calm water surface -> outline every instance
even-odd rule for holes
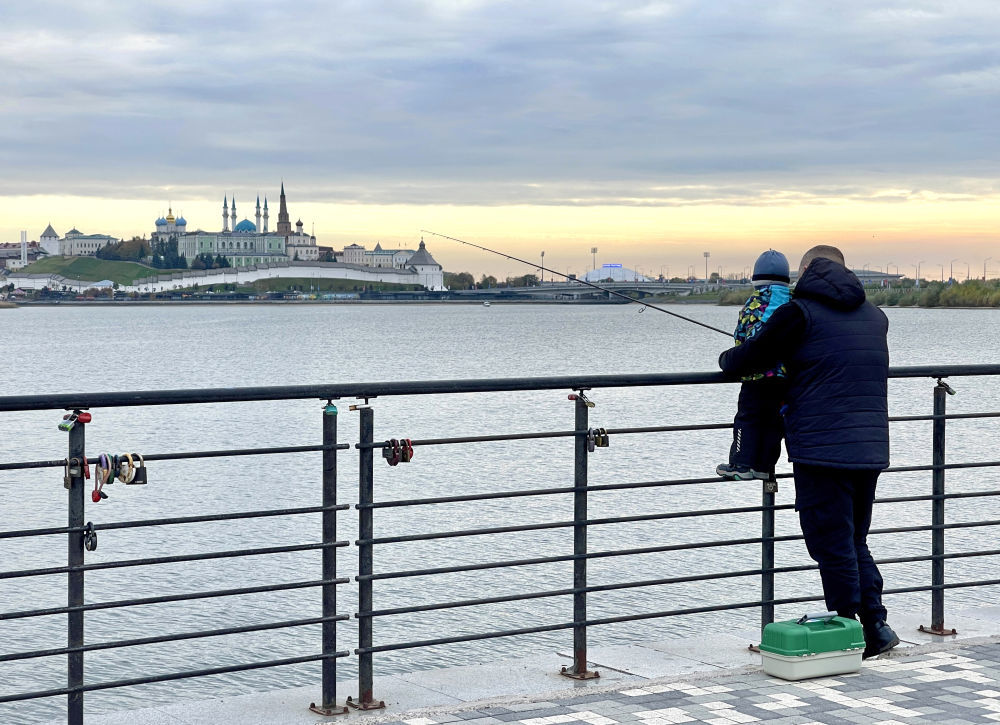
[[[0,309],[0,349],[5,363],[0,395],[343,382],[714,370],[725,338],[661,314],[625,306],[217,306]],[[147,488],[112,486],[110,500],[87,507],[88,520],[103,522],[317,504],[320,500],[320,456],[312,455],[151,463]],[[160,452],[319,443],[322,406],[320,400],[98,410],[87,430],[88,450]],[[391,468],[376,460],[376,500],[569,485],[572,481],[572,441],[556,440],[419,448],[412,464]],[[547,392],[374,399],[376,439],[571,429],[574,409],[564,390]],[[320,611],[319,591],[307,590],[87,613],[88,643],[313,616]],[[90,572],[87,577],[87,602],[318,578],[319,554],[312,552]],[[88,653],[87,682],[319,652],[318,626]],[[318,541],[319,517],[293,517],[102,532],[89,562]],[[891,364],[993,363],[1000,344],[1000,310],[889,310]],[[708,476],[728,451],[729,431],[618,437],[589,458],[592,484]],[[737,385],[592,391],[591,423],[603,427],[726,422],[734,411]],[[375,582],[375,608],[571,587],[571,566],[565,563],[432,577],[398,578]],[[571,552],[571,529],[487,537],[465,537],[377,547],[375,571],[396,571]],[[551,598],[374,620],[376,645],[571,620],[569,599]],[[570,497],[528,498],[377,511],[376,536],[563,520],[573,515]],[[97,712],[317,683],[317,664],[87,694],[87,711]],[[723,484],[591,494],[591,514],[596,517],[759,504],[759,483]],[[760,596],[756,579],[735,579],[594,594],[589,600],[592,617],[752,600]],[[592,560],[590,584],[758,567],[758,546]],[[590,527],[591,550],[759,536],[759,515]],[[571,651],[569,632],[376,654],[376,674],[477,662],[529,652]],[[66,525],[66,499],[60,471],[0,472],[4,529]],[[755,627],[759,613],[750,610],[591,628],[591,646]],[[59,413],[0,414],[2,460],[50,459],[65,455],[66,435],[56,429]],[[65,646],[65,616],[0,622],[0,652]],[[63,577],[0,579],[0,610],[66,605]],[[0,663],[0,693],[64,686],[64,657]],[[952,462],[996,459],[994,420],[948,422],[948,456]],[[64,537],[4,540],[4,570],[65,565]],[[892,433],[893,465],[930,464],[930,423],[895,424]],[[949,412],[1000,411],[1000,385],[986,378],[952,380],[959,395],[948,399]],[[933,380],[904,380],[890,383],[890,411],[895,415],[930,413]],[[60,717],[65,698],[0,707],[1,722],[32,722]],[[873,538],[879,558],[927,553],[928,533]],[[875,527],[928,523],[928,503],[881,505]],[[948,521],[1000,518],[995,498],[949,501]],[[929,493],[930,473],[886,475],[879,486],[882,496]],[[948,472],[949,490],[998,489],[995,469]],[[994,557],[947,563],[949,581],[997,577]],[[886,565],[883,571],[889,588],[928,582],[929,564]],[[672,308],[725,330],[734,325],[736,308],[694,305]],[[949,550],[995,549],[993,529],[948,532]],[[818,575],[798,573],[777,578],[778,597],[819,592]],[[340,500],[356,501],[357,455],[349,451],[340,458]],[[947,609],[995,602],[996,589],[948,591]],[[890,611],[930,611],[928,594],[891,596]],[[808,562],[800,541],[778,545],[778,566]],[[357,415],[341,400],[340,439],[356,441]],[[356,573],[356,548],[341,550],[340,575]],[[341,517],[341,539],[356,538],[355,511]],[[338,629],[343,649],[357,642],[353,621]],[[793,514],[781,512],[777,533],[798,533]],[[355,611],[354,593],[341,587],[340,611]],[[778,503],[792,503],[791,485],[782,485]],[[354,677],[353,659],[342,663],[343,678]]]

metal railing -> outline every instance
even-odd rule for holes
[[[775,606],[819,600],[821,596],[776,597],[775,576],[813,570],[814,564],[776,565],[775,543],[802,540],[799,534],[776,535],[775,514],[793,506],[774,502],[778,476],[762,483],[761,505],[656,511],[632,515],[594,516],[588,508],[588,493],[689,487],[718,482],[716,477],[591,484],[588,474],[588,455],[610,437],[730,429],[731,423],[593,429],[586,390],[608,388],[717,384],[730,382],[717,373],[587,376],[483,380],[368,383],[341,385],[0,397],[0,412],[62,409],[79,412],[96,408],[309,399],[323,401],[321,444],[145,454],[145,462],[322,452],[322,483],[318,505],[93,524],[85,519],[87,461],[85,423],[71,428],[66,459],[0,463],[0,471],[66,467],[67,526],[1,531],[0,539],[67,535],[67,566],[0,571],[0,580],[66,574],[67,606],[0,612],[0,632],[6,620],[67,615],[67,647],[0,653],[0,662],[66,655],[67,687],[0,695],[0,704],[65,695],[70,725],[82,725],[85,692],[318,661],[322,663],[320,701],[310,706],[326,715],[345,711],[337,698],[337,661],[356,654],[359,692],[346,703],[365,710],[382,706],[374,692],[374,657],[377,653],[572,629],[573,661],[562,673],[580,679],[598,676],[587,669],[587,633],[590,626],[732,610],[760,609],[762,624],[773,621]],[[376,450],[392,463],[407,448],[561,438],[573,438],[573,485],[383,500],[376,500],[374,491]],[[946,470],[997,467],[1000,461],[946,463],[945,433],[947,420],[1000,417],[998,412],[947,414],[948,377],[1000,375],[1000,365],[981,366],[923,366],[891,369],[891,378],[935,378],[932,415],[894,416],[891,422],[932,422],[932,464],[892,467],[886,473],[931,472],[931,493],[877,498],[878,504],[931,502],[931,524],[873,529],[871,535],[931,532],[930,553],[879,559],[878,564],[931,562],[930,583],[885,590],[887,594],[931,592],[930,633],[952,633],[945,627],[944,596],[946,589],[1000,584],[1000,578],[945,582],[945,560],[1000,555],[1000,549],[946,552],[946,530],[1000,525],[1000,519],[946,523],[946,500],[1000,497],[1000,490],[946,492]],[[378,397],[562,389],[574,402],[573,427],[563,430],[418,439],[404,442],[376,439],[371,400]],[[321,616],[92,643],[85,642],[84,613],[161,603],[310,589],[322,591]],[[85,603],[84,590],[87,571],[305,551],[321,551],[322,563],[317,578],[271,584]],[[100,682],[86,682],[83,661],[87,652],[303,626],[321,625],[320,642],[302,643],[308,654]],[[101,531],[298,515],[321,514],[322,534],[318,542],[86,563],[87,547]],[[572,562],[572,586],[378,609],[374,602],[373,582]],[[553,521],[375,536],[376,511],[506,499],[571,496],[574,515]],[[572,598],[565,621],[381,644],[375,644],[375,619],[557,597]],[[374,552],[378,546],[572,529],[572,551],[435,567],[375,571]],[[632,590],[671,584],[706,582],[759,576],[759,599],[593,617],[588,615],[588,594]],[[760,514],[760,535],[704,541],[684,541],[596,551],[587,546],[590,527],[732,515]],[[672,573],[667,577],[588,585],[589,560],[750,545],[759,547],[759,563],[725,571]],[[337,502],[337,453],[352,446],[338,441],[338,411],[333,401],[346,397],[365,401],[350,407],[359,412],[358,452],[358,567],[354,579],[338,576],[337,549],[351,545],[337,535],[337,513],[353,507]],[[358,620],[358,646],[351,652],[337,649],[337,623],[353,618]],[[337,587],[354,581],[357,586],[357,611],[350,615],[337,612]]]

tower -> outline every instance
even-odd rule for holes
[[[232,203],[231,212],[232,227],[234,231],[237,223],[236,203],[235,199],[235,195]]]
[[[229,227],[228,204],[227,197],[224,196],[223,215],[223,220],[224,224],[222,232],[229,232]]]
[[[276,229],[278,234],[291,235],[291,226],[287,209],[284,187],[282,182],[281,186],[279,210],[278,221]]]
[[[269,216],[268,207],[268,203],[265,195],[263,214],[263,232],[266,233],[268,232],[268,220]]]
[[[259,194],[256,201],[256,227],[258,231],[261,230],[261,208]]]

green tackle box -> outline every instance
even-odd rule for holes
[[[807,614],[799,619],[771,623],[764,627],[760,647],[765,674],[787,680],[797,680],[855,672],[860,669],[865,643],[861,624],[855,620],[839,617],[833,611],[819,614]]]

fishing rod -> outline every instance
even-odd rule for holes
[[[421,232],[453,241],[501,256],[507,259],[525,264],[564,278],[572,282],[576,282],[606,293],[650,308],[689,322],[732,338],[732,333],[660,307],[626,295],[545,267],[486,247],[453,237],[428,230],[421,230]]]

